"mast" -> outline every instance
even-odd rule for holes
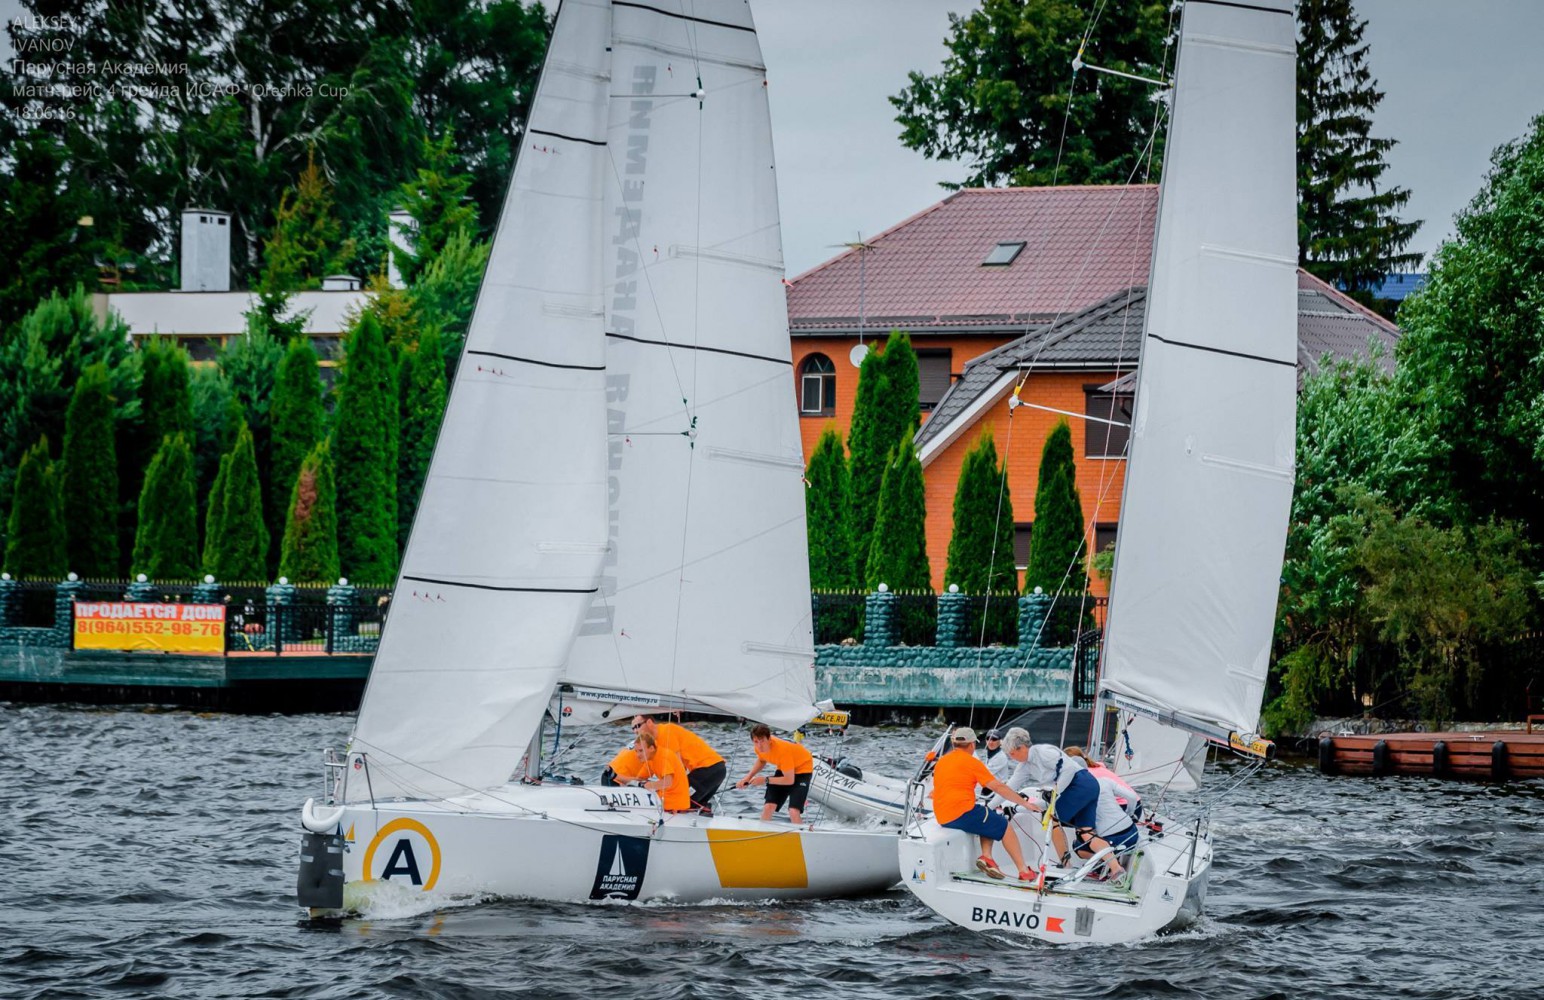
[[[1130,730],[1164,746],[1157,757],[1173,766],[1192,734],[1264,753],[1255,733],[1266,677],[1294,475],[1296,367],[1295,29],[1291,0],[1253,0],[1248,4],[1187,0],[1184,11],[1115,562],[1101,681],[1104,702],[1161,724]]]

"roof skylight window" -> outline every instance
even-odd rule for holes
[[[999,242],[982,262],[983,266],[1008,266],[1014,261],[1026,245],[1024,241],[1008,241],[1006,242]]]

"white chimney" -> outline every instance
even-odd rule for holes
[[[389,282],[392,288],[404,288],[405,284],[398,263],[399,254],[412,254],[417,228],[417,222],[407,210],[397,209],[388,214],[389,239],[391,250],[389,265]]]
[[[190,208],[182,212],[181,255],[181,291],[229,291],[231,264],[230,256],[231,234],[230,217],[228,213],[206,209]]]

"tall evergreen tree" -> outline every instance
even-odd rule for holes
[[[234,446],[237,433],[244,420],[244,409],[236,399],[230,381],[219,367],[212,365],[199,365],[191,367],[190,376],[194,430],[193,443],[195,462],[196,492],[200,502],[198,524],[207,525],[207,505],[213,494],[213,481],[218,471],[220,459]]]
[[[221,563],[220,547],[226,538],[225,517],[226,482],[232,454],[228,451],[219,457],[218,468],[206,502],[204,539],[202,551],[202,568],[205,573],[220,576],[216,569]]]
[[[63,520],[68,541],[69,564],[79,575],[90,577],[111,577],[119,573],[118,514],[119,491],[116,446],[115,407],[111,379],[105,365],[100,363],[88,367],[77,382],[67,414],[63,453]]]
[[[1384,94],[1378,90],[1367,62],[1368,44],[1362,40],[1367,23],[1356,16],[1352,0],[1298,0],[1298,80],[1297,115],[1300,265],[1327,282],[1355,291],[1365,291],[1389,272],[1416,267],[1422,255],[1402,252],[1422,223],[1401,221],[1396,214],[1408,203],[1409,190],[1379,183],[1387,167],[1385,156],[1397,141],[1371,137],[1373,115]]]
[[[839,432],[828,426],[819,439],[806,471],[806,509],[808,526],[811,586],[818,590],[842,591],[855,589],[858,583],[852,533],[848,519],[850,510],[849,479],[845,450]]]
[[[459,230],[451,236],[432,262],[421,271],[410,293],[420,323],[425,327],[434,326],[440,331],[447,378],[454,376],[491,247],[489,243],[476,241],[467,230]]]
[[[897,109],[902,143],[931,158],[963,163],[970,171],[960,186],[1124,183],[1140,163],[1156,112],[1151,84],[1117,77],[1068,72],[1089,27],[1088,5],[1069,0],[986,0],[968,14],[949,14],[948,55],[939,74],[909,73],[909,85],[890,101]],[[1096,32],[1087,36],[1087,62],[1145,77],[1163,76],[1168,60],[1169,4],[1160,0],[1135,0],[1102,6]],[[1161,158],[1161,131],[1151,161],[1155,169]]]
[[[397,508],[398,412],[396,379],[380,324],[368,311],[362,314],[349,334],[340,396],[335,416],[333,449],[336,463],[339,554],[343,571],[355,580],[381,584],[394,580],[397,562]]]
[[[222,580],[261,580],[267,577],[268,533],[263,518],[261,485],[250,430],[243,425],[239,429],[236,442],[230,453],[223,459],[217,479],[220,495],[210,500],[211,517],[204,550],[204,571]]]
[[[466,195],[473,179],[471,174],[458,173],[452,135],[448,132],[437,140],[425,137],[422,144],[422,164],[417,168],[415,177],[400,187],[401,204],[416,222],[410,251],[398,255],[398,269],[404,281],[413,285],[421,272],[436,259],[452,237],[459,233],[475,234],[477,223],[477,207]]]
[[[156,580],[189,580],[198,576],[199,559],[193,460],[187,435],[180,433],[167,436],[151,462],[147,471],[138,509],[138,521],[131,570],[135,574],[143,573]]]
[[[141,452],[147,459],[157,451],[166,436],[176,434],[193,435],[194,428],[190,370],[187,352],[169,338],[151,337],[143,340],[139,356],[141,416],[144,438],[148,445]]]
[[[332,582],[340,575],[335,487],[329,443],[324,440],[317,444],[303,462],[292,491],[289,516],[281,549],[280,574],[295,582]]]
[[[408,536],[421,496],[446,403],[446,383],[438,330],[431,326],[421,338],[416,350],[406,355],[404,360],[409,372],[401,416],[401,437],[399,461],[398,499],[399,515],[398,541],[399,551],[405,552]]]
[[[306,338],[298,337],[291,340],[284,356],[279,364],[269,414],[271,429],[265,510],[271,544],[282,537],[288,518],[288,510],[296,476],[305,458],[324,436],[325,408],[317,354]]]
[[[1083,567],[1084,524],[1080,497],[1076,482],[1076,471],[1070,427],[1064,419],[1055,425],[1045,442],[1038,474],[1029,562],[1025,578],[1026,591],[1038,587],[1051,594],[1081,592],[1087,583]]]
[[[270,291],[287,292],[320,287],[321,278],[340,272],[354,257],[355,244],[344,237],[342,224],[335,214],[331,186],[315,163],[315,152],[313,147],[308,153],[307,164],[296,180],[295,186],[285,191],[280,200],[274,228],[264,247],[263,287]]]
[[[860,579],[867,580],[866,562],[870,551],[883,478],[890,454],[905,434],[914,432],[920,423],[919,380],[916,357],[907,334],[893,330],[882,351],[869,350],[861,365],[852,421],[849,428],[848,447],[851,457],[851,524]]]
[[[38,303],[54,293],[66,293],[77,284],[94,288],[97,280],[95,226],[81,226],[78,222],[92,213],[89,196],[68,168],[70,151],[57,136],[36,128],[9,148],[11,164],[0,172],[0,259],[7,263],[0,277],[0,328],[9,327]]]
[[[40,577],[57,579],[67,572],[67,552],[57,471],[49,456],[47,440],[42,439],[25,452],[18,470],[8,525],[4,569],[14,577]]]
[[[1000,464],[990,431],[985,431],[965,456],[957,485],[953,511],[953,530],[948,552],[946,583],[958,585],[963,592],[973,594],[1017,592],[1017,577],[1013,547],[1014,522],[1011,496],[1008,487],[1006,469]]]
[[[910,590],[929,590],[931,585],[930,566],[926,548],[925,524],[926,516],[923,471],[914,445],[912,429],[908,428],[890,455],[885,467],[879,504],[867,562],[865,584],[871,590],[883,582],[893,589]]]

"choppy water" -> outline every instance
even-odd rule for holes
[[[755,998],[803,996],[878,997],[1537,997],[1544,989],[1544,782],[1494,787],[1413,778],[1327,779],[1305,766],[1275,765],[1224,800],[1213,812],[1219,846],[1205,920],[1190,932],[1129,946],[1066,948],[1000,941],[951,928],[901,890],[868,900],[755,906],[563,905],[504,902],[319,928],[301,922],[293,900],[298,804],[319,787],[319,749],[341,743],[351,719],[341,716],[251,717],[0,705],[0,814],[6,817],[0,881],[0,995],[8,997],[122,996],[297,997],[548,997]],[[928,737],[910,730],[862,730],[846,738],[846,750],[872,764],[917,753]],[[600,742],[576,752],[575,769],[586,771],[614,748]],[[716,740],[730,749],[745,739],[723,730]]]

